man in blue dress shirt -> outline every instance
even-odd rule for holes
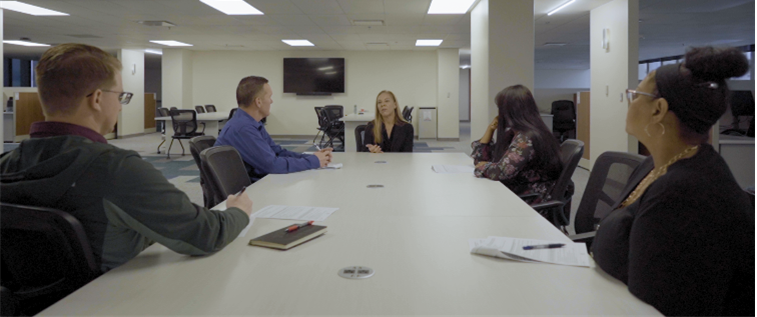
[[[271,173],[276,174],[283,174],[324,167],[331,161],[331,149],[323,149],[311,155],[302,154],[289,151],[274,143],[261,121],[270,114],[272,90],[266,78],[254,76],[249,76],[241,80],[237,88],[236,95],[239,109],[225,125],[214,146],[227,145],[233,146],[241,155],[252,183]]]

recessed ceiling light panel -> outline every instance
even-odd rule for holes
[[[284,39],[281,41],[291,46],[315,46],[314,44],[307,40],[298,40],[288,39]]]
[[[199,0],[202,2],[212,7],[217,10],[222,12],[228,15],[263,15],[264,13],[242,0]]]
[[[555,13],[573,3],[576,0],[571,0],[565,3],[553,10],[548,13],[547,15],[550,16]]]
[[[170,40],[151,40],[150,42],[152,43],[169,46],[194,46],[191,44],[189,44],[181,42]]]
[[[431,4],[427,13],[430,14],[466,14],[475,0],[432,0]]]
[[[69,14],[48,9],[32,5],[17,1],[0,1],[0,8],[27,14],[37,16],[69,16]]]
[[[11,40],[3,40],[3,43],[8,44],[24,46],[39,47],[47,47],[51,45],[47,44],[37,43],[27,41]]]
[[[415,46],[439,46],[443,41],[444,40],[438,39],[419,39],[417,40],[416,41]]]

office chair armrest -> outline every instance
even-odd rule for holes
[[[579,234],[571,235],[568,237],[574,242],[578,242],[591,243],[595,237],[596,231],[592,231],[583,233]]]
[[[205,127],[206,127],[204,122],[201,122],[198,124],[202,125],[202,131],[200,133],[204,134]]]
[[[518,197],[523,200],[536,198],[541,194],[537,193],[531,193],[529,194],[519,195]]]
[[[537,204],[531,205],[532,208],[537,211],[546,210],[548,209],[561,207],[565,205],[565,202],[563,202],[554,200],[552,201],[542,202]]]

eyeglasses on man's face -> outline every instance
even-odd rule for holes
[[[122,92],[106,90],[100,90],[104,92],[117,93],[119,94],[118,99],[121,104],[124,105],[128,104],[133,96],[133,93],[129,92]],[[93,92],[86,96],[86,97],[90,97],[95,93]]]
[[[638,91],[629,89],[626,89],[627,100],[630,102],[637,99],[640,95],[652,97],[654,99],[660,98],[660,97],[653,94]]]

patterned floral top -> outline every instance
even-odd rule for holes
[[[476,177],[482,178],[486,178],[500,181],[517,195],[521,195],[534,193],[538,193],[540,196],[530,203],[536,203],[550,199],[548,193],[555,184],[556,179],[548,179],[545,172],[530,168],[528,163],[533,159],[536,154],[533,147],[532,139],[523,133],[518,132],[513,138],[509,147],[498,162],[492,162],[493,152],[495,148],[494,144],[483,144],[476,140],[472,144],[473,151],[471,156],[474,160],[475,166],[480,162],[488,162],[482,166],[475,168],[474,173]]]

